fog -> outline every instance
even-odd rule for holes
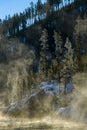
[[[5,130],[17,130],[15,129],[23,130],[27,130],[32,129],[30,130],[36,129],[59,130],[86,130],[87,128],[87,124],[86,126],[87,120],[87,74],[84,73],[80,74],[81,73],[77,74],[73,77],[74,87],[75,87],[73,93],[66,95],[71,98],[72,96],[72,99],[67,108],[69,108],[67,112],[66,110],[66,106],[60,114],[56,108],[56,110],[49,113],[44,116],[40,117],[32,118],[26,117],[22,115],[22,117],[17,117],[8,115],[7,113],[3,114],[4,113],[0,112],[0,129]]]

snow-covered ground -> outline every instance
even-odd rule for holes
[[[59,90],[59,87],[57,81],[53,80],[49,81],[51,82],[46,81],[48,82],[42,82],[40,85],[41,89],[43,89],[45,93],[53,95],[54,93],[57,94]]]
[[[59,84],[56,80],[51,80],[50,82],[46,81],[47,82],[42,82],[40,85],[41,89],[43,89],[45,93],[52,94],[50,95],[58,94],[59,90],[63,93],[64,91],[64,84],[62,83]],[[66,91],[69,93],[70,92],[72,92],[73,88],[74,88],[72,82],[68,82],[70,83],[67,83],[66,87]]]

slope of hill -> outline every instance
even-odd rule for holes
[[[65,7],[60,10],[55,11],[49,10],[46,19],[41,19],[30,26],[25,27],[25,23],[23,29],[17,30],[15,34],[9,36],[5,36],[0,38],[0,92],[1,90],[0,99],[0,110],[4,110],[4,117],[7,113],[7,120],[5,120],[1,117],[3,124],[0,124],[4,130],[4,127],[8,129],[10,127],[13,129],[24,129],[32,128],[33,130],[32,124],[34,124],[36,128],[42,128],[44,127],[49,129],[54,128],[67,129],[82,129],[86,130],[87,126],[84,122],[87,122],[87,112],[86,107],[87,109],[86,98],[87,100],[86,92],[87,92],[86,88],[87,82],[86,83],[87,76],[86,72],[87,66],[87,44],[86,46],[87,38],[87,13],[85,16],[84,10],[87,8],[83,4],[81,0],[77,3],[73,3]],[[64,59],[67,51],[68,53],[68,47],[65,51],[65,43],[71,43],[69,47],[69,56],[74,55],[70,61],[75,61],[78,57],[78,62],[80,65],[79,69],[71,73],[69,74],[73,75],[71,78],[71,82],[73,82],[74,88],[73,92],[68,93],[64,93],[64,91],[62,91],[62,87],[66,89],[66,82],[70,82],[63,79],[64,71],[67,68],[66,64],[70,62],[65,62],[69,58]],[[41,46],[41,42],[40,40],[42,33],[45,28],[48,33],[47,37],[44,41],[49,44],[44,52],[49,54],[44,58],[49,60],[47,67],[46,65],[41,71],[40,67],[41,67],[39,63],[41,54],[41,49],[44,50]],[[58,48],[56,47],[54,37],[54,31],[58,32],[60,38],[58,42],[59,44],[61,40],[62,42],[63,50],[62,54],[58,55],[57,59],[58,63],[56,67],[51,65],[56,58],[55,53]],[[45,91],[40,88],[40,84],[44,82],[50,84],[50,81],[57,79],[57,86],[61,87],[60,89],[56,89],[56,92],[53,93],[53,87],[50,88],[50,94],[46,93],[48,88],[45,88]],[[48,118],[52,117],[51,114],[54,115],[55,124],[51,125],[51,120],[46,124],[47,118],[43,118],[42,120],[38,120],[42,118],[40,117],[48,116]],[[25,123],[26,121],[24,117],[28,118],[31,117],[35,117],[38,118],[34,121]],[[19,122],[18,116],[22,118],[23,124],[21,124],[21,119]],[[71,120],[67,126],[67,119]],[[64,121],[58,117],[65,119],[62,126],[62,121]],[[55,76],[57,71],[58,73],[57,77]],[[83,8],[81,12],[80,6]],[[65,67],[61,72],[61,68]],[[47,68],[51,68],[48,72]],[[42,65],[46,64],[43,61]],[[62,77],[59,73],[62,72]],[[69,70],[71,66],[69,63]],[[70,50],[73,50],[71,54]],[[56,62],[53,63],[56,65]],[[66,40],[67,38],[68,36],[68,40]],[[56,68],[58,65],[58,69]],[[80,73],[82,70],[82,74]],[[7,121],[7,123],[3,122]],[[59,123],[58,125],[58,121],[60,121]],[[26,23],[26,21],[23,22]],[[79,73],[76,72],[79,71]],[[69,78],[70,81],[70,75]],[[76,67],[79,65],[75,66]],[[10,121],[9,119],[10,116]]]

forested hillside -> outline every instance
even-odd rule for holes
[[[57,118],[61,117],[64,119],[68,119],[76,121],[83,121],[87,122],[87,109],[86,111],[87,104],[85,104],[86,99],[86,95],[85,90],[86,92],[87,64],[87,0],[63,0],[65,1],[59,0],[48,0],[44,2],[38,0],[36,3],[31,2],[31,5],[19,14],[15,14],[12,18],[9,14],[4,20],[0,20],[0,92],[1,90],[0,99],[0,109],[3,114],[9,116],[14,119],[19,117],[24,118],[24,117],[29,118],[41,118],[47,116],[53,115]],[[76,128],[80,129],[79,124]],[[8,124],[7,128],[10,126]],[[12,123],[12,127],[14,126]]]
[[[87,17],[86,6],[87,2],[84,0],[84,2],[81,0],[70,1],[66,1],[64,2],[60,0],[56,1],[51,1],[49,0],[44,3],[43,4],[41,0],[38,0],[36,4],[35,5],[32,1],[30,7],[26,9],[23,13],[18,14],[14,14],[14,16],[13,17],[7,16],[6,19],[0,22],[0,60],[1,64],[5,64],[5,65],[14,60],[18,60],[25,57],[28,55],[28,51],[32,51],[33,54],[34,52],[34,60],[31,66],[33,66],[32,69],[32,73],[34,74],[39,72],[41,73],[45,73],[49,80],[50,79],[59,79],[63,78],[63,72],[60,71],[64,69],[64,63],[66,67],[66,64],[67,60],[72,60],[74,66],[71,68],[75,70],[73,73],[83,70],[86,66],[86,61],[82,60],[86,57],[87,45],[86,46],[87,39],[86,35],[87,31]],[[53,76],[51,75],[57,75],[55,76],[51,77]]]
[[[75,24],[76,26],[76,18],[79,17],[82,19],[87,16],[86,7],[86,1],[78,0],[80,1],[76,0],[74,2],[66,1],[63,4],[62,0],[55,1],[51,2],[50,0],[46,1],[48,2],[42,3],[41,0],[38,0],[38,1],[35,5],[32,1],[30,7],[24,10],[24,12],[19,14],[14,14],[14,17],[6,16],[5,20],[2,21],[1,19],[0,24],[0,36],[1,38],[6,37],[8,38],[13,37],[17,37],[23,42],[29,45],[34,47],[34,48],[37,52],[35,53],[39,54],[40,48],[40,40],[39,42],[40,35],[44,27],[45,28],[47,29],[49,34],[50,34],[49,39],[49,45],[54,40],[51,38],[53,34],[53,30],[57,29],[56,30],[61,32],[62,38],[64,42],[67,36],[73,43],[75,39],[73,35]]]

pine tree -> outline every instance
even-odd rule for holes
[[[64,91],[66,94],[67,89],[66,91],[66,87],[67,83],[71,81],[72,80],[72,76],[75,68],[74,67],[74,62],[73,51],[71,43],[69,39],[67,37],[65,45],[66,50],[64,55],[63,64],[62,75],[63,73],[64,82],[65,86],[64,87]]]
[[[32,2],[30,4],[31,6],[30,10],[31,8],[31,16],[32,22],[33,24],[34,12],[34,3]]]
[[[54,0],[54,5],[56,6],[56,10],[59,10],[59,6],[61,2],[62,4],[62,0]]]
[[[42,4],[41,0],[38,0],[37,3],[37,9],[38,15],[38,19],[40,19],[42,14]]]
[[[48,40],[48,34],[46,29],[45,28],[42,32],[41,38],[40,39],[41,43],[41,47],[40,58],[40,70],[45,73],[46,77],[47,76],[48,62],[48,45],[47,40],[48,42],[47,38]]]
[[[52,10],[53,11],[54,0],[47,0],[47,2]]]
[[[58,79],[59,85],[59,90],[60,88],[60,82],[61,78],[62,74],[61,76],[62,62],[63,49],[62,45],[63,43],[60,33],[59,35],[54,29],[54,37],[53,35],[56,47],[55,54],[55,59],[53,61],[53,68],[57,69],[55,70],[56,74],[56,78]]]

